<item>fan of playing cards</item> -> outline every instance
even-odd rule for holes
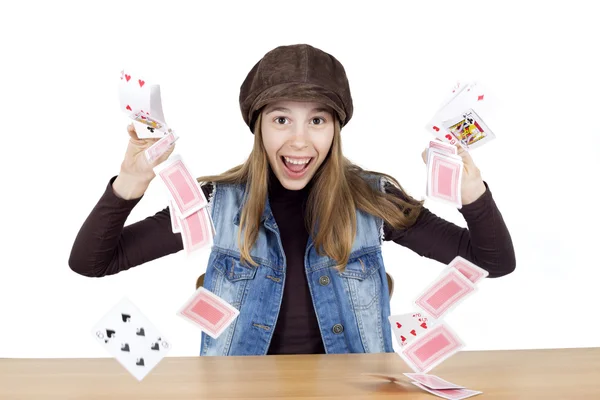
[[[463,165],[462,158],[457,155],[457,144],[461,146],[467,151],[478,147],[495,138],[494,134],[482,119],[490,115],[490,105],[480,84],[475,82],[459,83],[454,87],[450,98],[446,100],[425,128],[438,139],[431,141],[427,152],[427,180],[426,195],[431,198],[454,206],[458,208],[462,208],[461,189]]]
[[[136,378],[140,381],[162,360],[171,348],[170,343],[128,298],[123,298],[92,328],[92,333],[98,342],[111,354]],[[188,255],[194,251],[212,244],[215,231],[213,223],[207,208],[208,203],[197,181],[179,154],[173,154],[165,161],[154,167],[154,171],[161,179],[169,195],[169,206],[173,233],[180,232],[185,250]],[[166,152],[178,139],[173,130],[167,126],[163,113],[159,86],[129,72],[122,71],[119,85],[120,107],[133,122],[139,138],[161,138],[145,151],[145,156],[150,164]],[[238,310],[216,295],[203,287],[199,287],[176,313],[189,321],[213,338],[217,338],[235,319],[239,314]]]

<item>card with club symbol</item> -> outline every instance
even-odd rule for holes
[[[171,349],[170,343],[135,305],[128,298],[123,298],[93,327],[92,332],[97,342],[101,345],[125,368],[139,381],[143,380],[148,373],[160,362]]]

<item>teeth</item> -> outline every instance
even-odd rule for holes
[[[301,159],[297,160],[289,158],[284,156],[285,159],[288,163],[300,165],[301,164],[307,164],[310,160],[310,158],[305,159]]]

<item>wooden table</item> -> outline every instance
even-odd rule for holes
[[[140,383],[114,359],[0,359],[0,399],[14,400],[21,399],[91,399],[129,400],[138,399],[312,399],[437,399],[414,386],[401,373],[411,371],[397,354],[392,353],[376,354],[318,355],[238,357],[166,357]],[[430,372],[452,382],[485,392],[473,398],[498,399],[596,399],[600,399],[600,348],[459,352]],[[364,375],[368,372],[400,377],[396,382]]]

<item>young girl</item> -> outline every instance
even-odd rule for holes
[[[461,193],[463,204],[460,210],[469,227],[465,229],[438,217],[405,192],[397,181],[389,175],[363,170],[342,155],[341,130],[351,118],[353,109],[349,85],[343,66],[332,56],[309,45],[279,46],[266,54],[251,70],[241,87],[239,100],[243,118],[254,135],[254,146],[246,162],[219,175],[197,178],[206,196],[216,232],[205,275],[204,287],[239,309],[240,315],[216,340],[202,333],[201,355],[245,355],[323,353],[393,352],[390,326],[387,318],[390,314],[388,284],[381,252],[382,241],[392,241],[409,248],[418,254],[446,264],[459,255],[487,270],[490,278],[506,275],[515,269],[515,256],[510,236],[490,191],[468,153],[459,149],[464,165]],[[174,148],[150,165],[142,153],[158,139],[139,140],[131,125],[127,130],[131,137],[119,174],[111,178],[104,193],[80,229],[73,246],[69,261],[72,270],[84,276],[99,277],[114,274],[183,249],[181,234],[172,232],[168,207],[145,219],[124,227],[128,215],[141,198],[154,176],[153,167],[166,160]]]

